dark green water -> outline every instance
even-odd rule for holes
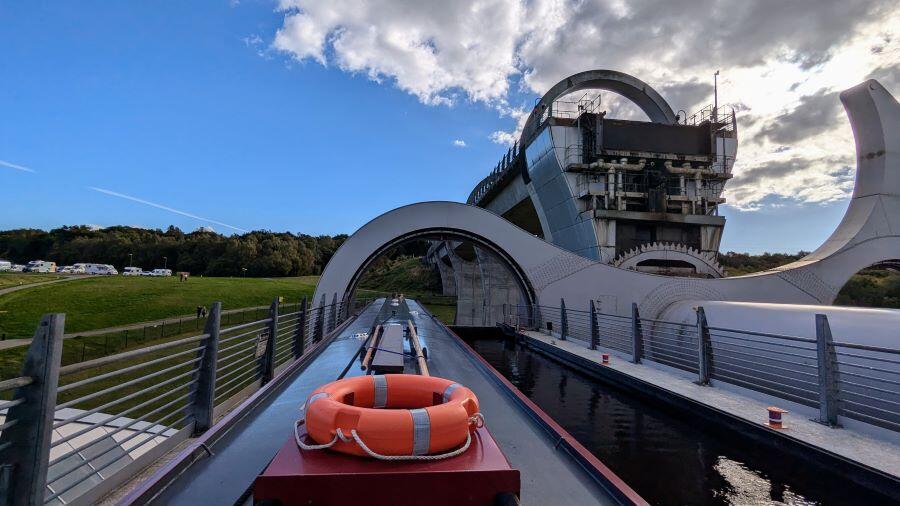
[[[704,427],[702,420],[692,420],[680,413],[665,410],[550,360],[542,355],[498,338],[470,340],[470,343],[484,358],[650,503],[663,505],[786,504],[864,505],[887,504],[887,499],[879,494],[855,485],[807,461],[785,456],[776,451],[758,446],[746,439]]]

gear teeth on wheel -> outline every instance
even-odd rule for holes
[[[654,259],[666,259],[661,255],[655,255],[655,253],[677,252],[696,260],[702,268],[703,273],[712,275],[714,277],[724,277],[724,269],[714,253],[699,251],[687,245],[659,241],[640,245],[621,254],[612,261],[611,265],[622,268],[633,269],[636,264],[642,261]]]

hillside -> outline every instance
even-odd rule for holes
[[[55,312],[66,313],[66,332],[74,332],[147,321],[192,314],[198,305],[208,306],[215,301],[222,301],[224,309],[229,309],[270,304],[275,297],[284,297],[287,302],[297,302],[304,296],[312,296],[318,278],[314,276],[289,278],[208,278],[192,277],[182,284],[175,276],[166,278],[110,276],[106,277],[88,277],[59,284],[40,286],[0,296],[0,334],[10,338],[30,337],[43,314]]]

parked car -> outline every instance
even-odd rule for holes
[[[141,276],[143,272],[141,268],[139,267],[128,266],[123,269],[122,276]]]
[[[172,276],[172,270],[168,269],[161,269],[157,268],[150,271],[150,275],[152,276],[167,277]]]
[[[12,262],[4,260],[0,260],[0,271],[8,271],[12,269]]]
[[[12,265],[10,269],[11,272],[24,272],[26,266],[21,264],[12,264]]]
[[[57,273],[74,274],[86,274],[85,268],[81,265],[76,264],[76,265],[60,267],[57,268]]]
[[[56,272],[56,263],[47,261],[39,260],[33,260],[28,263],[25,268],[25,272],[45,273],[49,273]]]
[[[83,268],[86,274],[97,275],[118,275],[118,271],[111,265],[107,264],[85,263],[77,263],[72,266],[75,267],[79,267]]]

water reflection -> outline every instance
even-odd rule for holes
[[[683,415],[658,408],[577,372],[561,366],[538,354],[500,339],[481,339],[471,343],[483,357],[647,500],[653,504],[691,505],[755,504],[874,504],[884,501],[883,497],[825,473],[806,462],[780,455],[773,455],[744,440],[734,440],[703,427],[704,420],[686,420]]]

